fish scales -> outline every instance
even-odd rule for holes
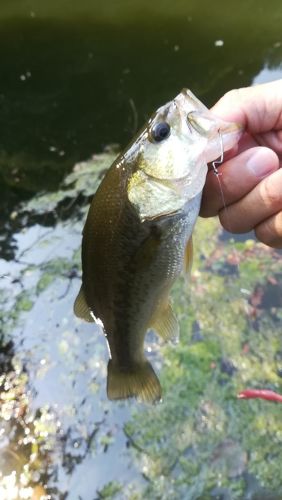
[[[220,155],[220,143],[227,151],[239,140],[240,131],[237,125],[223,122],[213,116],[191,92],[184,89],[175,99],[158,109],[125,151],[113,164],[102,181],[92,201],[83,232],[82,249],[82,286],[74,306],[75,315],[89,321],[100,319],[109,345],[110,357],[108,368],[107,392],[110,399],[133,397],[152,402],[161,399],[161,388],[158,378],[144,354],[144,341],[147,330],[152,328],[165,340],[177,340],[179,328],[169,300],[170,289],[183,268],[190,269],[192,256],[191,235],[199,212],[202,192],[207,172],[207,162],[214,160]]]

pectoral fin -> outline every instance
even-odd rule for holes
[[[184,261],[183,266],[184,276],[187,284],[190,277],[193,260],[193,245],[192,236],[191,236],[186,245],[184,256]]]
[[[82,319],[88,322],[94,322],[94,320],[90,313],[90,309],[88,305],[87,304],[84,292],[82,285],[79,292],[79,293],[74,303],[74,313],[77,317]]]
[[[171,341],[175,343],[179,341],[179,325],[176,317],[169,302],[166,302],[163,306],[159,307],[156,314],[152,319],[150,325],[156,332],[164,341]]]

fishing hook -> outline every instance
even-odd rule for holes
[[[217,176],[221,175],[221,174],[218,170],[217,166],[221,165],[223,163],[224,157],[223,141],[221,131],[219,127],[218,131],[220,143],[220,155],[219,159],[212,162],[212,166],[214,174]]]

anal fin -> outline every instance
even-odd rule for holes
[[[177,343],[179,339],[179,325],[176,317],[173,311],[171,304],[167,301],[163,306],[158,308],[157,312],[150,323],[150,327],[154,329],[159,336],[165,341],[171,341]]]
[[[82,285],[74,303],[74,308],[73,306],[74,313],[77,317],[82,319],[88,322],[94,322],[94,318],[91,316],[91,312],[89,307],[87,304],[84,292]]]
[[[137,364],[131,369],[122,369],[110,360],[108,364],[107,393],[109,399],[111,400],[126,399],[131,397],[135,397],[139,400],[144,402],[155,403],[161,400],[161,388],[160,383],[150,363],[146,360]]]

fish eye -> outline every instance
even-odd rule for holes
[[[170,134],[170,125],[166,122],[159,122],[152,127],[151,132],[151,136],[155,143],[156,142],[160,142],[168,138]]]

